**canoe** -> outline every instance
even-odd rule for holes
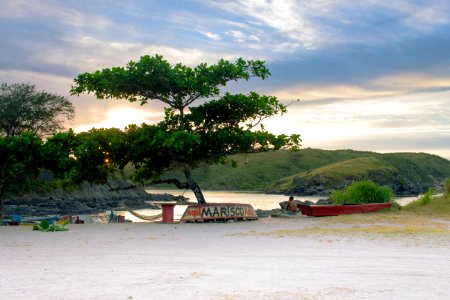
[[[344,214],[365,213],[374,212],[383,209],[391,207],[392,203],[371,203],[369,204],[354,204],[332,205],[299,205],[301,213],[304,215],[317,217],[324,216],[335,216]]]
[[[199,222],[212,221],[243,220],[254,220],[258,219],[257,215],[255,211],[252,206],[248,204],[230,203],[209,203],[205,204],[192,204],[188,206],[186,210],[181,219],[181,222]]]

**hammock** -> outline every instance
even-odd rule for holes
[[[161,218],[162,216],[162,212],[161,214],[148,216],[140,214],[132,210],[127,209],[128,212],[134,216],[140,219],[142,219],[148,221],[154,221]]]
[[[135,211],[131,210],[130,208],[126,206],[124,202],[119,203],[131,214],[136,217],[143,220],[150,221],[154,221],[158,219],[162,218],[162,213],[155,215],[148,216],[140,214]]]

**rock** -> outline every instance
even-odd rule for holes
[[[329,199],[322,199],[324,198],[320,199],[316,202],[316,205],[328,205],[332,204],[331,200]]]
[[[102,212],[106,210],[113,210],[124,209],[121,203],[125,203],[127,207],[132,209],[155,208],[159,208],[159,206],[151,206],[146,201],[176,201],[181,204],[188,204],[188,199],[182,196],[175,196],[168,194],[156,195],[147,193],[143,187],[134,185],[132,182],[118,179],[109,179],[109,185],[100,185],[82,184],[78,190],[72,191],[67,191],[60,189],[56,189],[50,192],[40,194],[34,193],[5,200],[5,215],[19,214],[23,216],[62,215],[77,214],[89,214]]]
[[[257,213],[258,218],[266,218],[271,216],[271,211],[258,209],[256,211],[255,209],[256,215]]]

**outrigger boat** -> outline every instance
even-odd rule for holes
[[[344,214],[365,213],[374,212],[383,209],[391,207],[392,203],[371,203],[369,204],[353,204],[331,205],[299,205],[300,210],[303,215],[318,217],[323,216],[335,216]]]
[[[206,203],[204,204],[190,204],[187,208],[180,221],[183,222],[196,222],[219,221],[236,220],[234,221],[243,220],[254,220],[258,219],[257,215],[255,211],[252,206],[248,204],[232,203]]]

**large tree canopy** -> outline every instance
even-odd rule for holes
[[[47,136],[63,129],[64,122],[73,118],[74,114],[74,108],[71,102],[66,98],[62,96],[41,91],[36,91],[35,85],[21,83],[17,83],[9,85],[3,82],[0,86],[0,136],[17,136],[24,132],[31,132],[38,136]]]
[[[286,106],[280,103],[276,97],[263,95],[253,92],[246,95],[242,94],[233,95],[228,93],[220,96],[221,88],[231,81],[253,77],[265,78],[271,74],[262,61],[256,61],[239,59],[233,63],[223,60],[214,65],[201,64],[193,68],[180,64],[172,65],[157,54],[155,57],[144,56],[137,62],[130,61],[126,67],[114,67],[80,75],[74,79],[75,83],[71,90],[71,94],[89,93],[93,92],[100,99],[111,98],[126,99],[130,101],[139,101],[142,105],[152,100],[158,100],[167,104],[164,120],[155,125],[129,126],[125,132],[124,147],[126,153],[120,159],[131,162],[136,168],[137,180],[155,183],[167,182],[176,184],[180,188],[189,188],[194,191],[199,202],[205,202],[200,189],[191,176],[191,170],[201,162],[212,163],[225,162],[227,155],[238,153],[246,153],[276,150],[284,148],[295,149],[300,145],[300,135],[274,135],[265,130],[261,122],[266,118],[286,112]],[[183,182],[173,178],[161,178],[162,173],[171,170],[182,170],[187,180]],[[189,107],[189,113],[185,109],[198,99],[206,99],[215,98],[196,107]]]

